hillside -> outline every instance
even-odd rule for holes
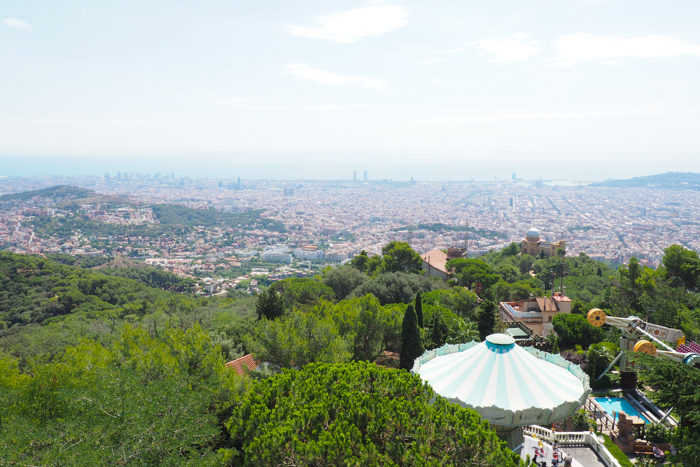
[[[284,231],[284,225],[280,222],[260,217],[263,210],[256,210],[244,213],[232,213],[210,209],[206,210],[200,209],[195,209],[180,205],[170,204],[156,204],[151,206],[155,216],[161,224],[174,225],[212,227],[225,225],[247,229],[255,228],[256,227],[274,231]]]
[[[602,182],[589,185],[595,187],[617,187],[622,188],[645,187],[659,189],[681,189],[700,190],[700,174],[688,172],[670,172],[663,174],[619,180],[609,180]]]
[[[15,200],[20,201],[25,201],[37,197],[54,199],[58,202],[60,201],[94,197],[95,196],[100,196],[94,191],[88,189],[72,186],[60,185],[38,190],[9,194],[0,196],[0,201],[11,201]]]

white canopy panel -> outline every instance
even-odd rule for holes
[[[417,374],[431,385],[435,392],[455,403],[474,409],[492,424],[511,426],[535,424],[547,424],[573,415],[582,405],[590,393],[589,378],[580,368],[559,356],[539,351],[533,348],[522,348],[514,344],[513,337],[502,334],[488,336],[486,342],[444,346],[425,353],[415,361],[412,372]]]

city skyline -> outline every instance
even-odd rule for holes
[[[213,3],[193,6],[182,2],[146,5],[134,2],[112,5],[77,2],[59,6],[48,2],[5,2],[0,14],[0,175],[38,175],[116,172],[120,164],[141,172],[170,171],[206,175],[229,171],[250,178],[338,179],[355,170],[368,170],[376,179],[479,180],[507,177],[596,180],[634,177],[670,171],[700,172],[699,144],[700,92],[693,82],[700,54],[700,35],[694,21],[700,7],[695,1],[676,2],[672,8],[651,1],[587,0],[525,4],[513,1],[472,4],[450,0],[429,6],[414,1],[310,2]]]

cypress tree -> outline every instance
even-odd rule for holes
[[[417,292],[415,300],[415,310],[417,317],[417,321],[419,328],[424,328],[423,312],[422,307],[422,300],[421,293]]]
[[[433,323],[432,328],[430,334],[430,339],[434,348],[440,347],[446,343],[449,333],[449,328],[445,322],[444,317],[441,311],[436,311],[434,315]]]
[[[478,328],[481,339],[484,340],[489,335],[493,333],[496,323],[497,311],[497,307],[495,302],[491,300],[484,300],[480,306],[480,309],[478,313]]]
[[[411,371],[415,358],[419,357],[424,352],[424,348],[421,339],[420,331],[418,327],[417,318],[413,304],[409,304],[405,313],[402,325],[402,339],[400,355],[400,368]]]

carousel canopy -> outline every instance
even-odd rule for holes
[[[487,337],[485,342],[445,346],[425,353],[415,361],[412,371],[430,384],[436,393],[460,405],[474,409],[492,424],[510,426],[537,424],[547,424],[573,415],[582,405],[590,393],[589,378],[579,367],[559,356],[536,350],[532,347],[524,348],[515,345],[513,337],[503,334],[494,334]]]

